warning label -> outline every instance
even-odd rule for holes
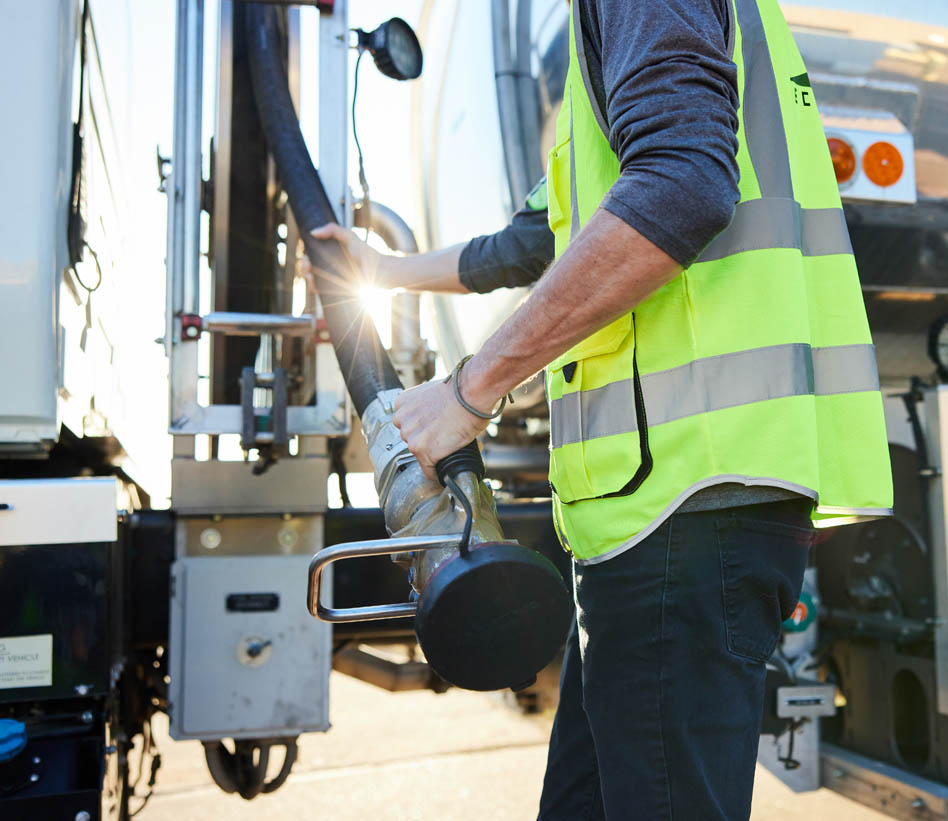
[[[52,686],[52,633],[32,636],[0,637],[0,689]]]

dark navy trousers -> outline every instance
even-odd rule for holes
[[[637,546],[600,564],[573,567],[577,618],[569,636],[561,676],[560,701],[553,726],[539,814],[540,821],[580,821],[638,819],[645,821],[740,821],[749,817],[763,702],[765,664],[778,642],[782,623],[797,605],[813,533],[809,517],[811,502],[801,499],[674,515]]]

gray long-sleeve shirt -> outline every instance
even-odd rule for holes
[[[737,107],[736,68],[728,53],[729,18],[727,0],[575,0],[579,12],[590,83],[609,130],[609,141],[620,162],[621,175],[603,199],[602,207],[620,218],[684,266],[691,264],[715,235],[728,225],[738,198],[736,153]],[[461,283],[476,292],[529,284],[540,277],[553,258],[553,238],[546,224],[546,212],[524,208],[516,214],[510,226],[495,234],[474,238],[463,250],[459,264]]]

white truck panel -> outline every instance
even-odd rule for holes
[[[73,478],[69,479],[38,479],[0,480],[0,546],[105,542],[114,542],[117,537],[117,481],[112,478]]]
[[[17,3],[5,7],[0,54],[0,76],[6,78],[0,89],[0,107],[5,125],[0,136],[0,290],[0,447],[14,442],[16,449],[35,450],[57,437],[58,337],[57,281],[66,262],[66,220],[71,160],[71,116],[78,3],[63,0],[59,2]]]

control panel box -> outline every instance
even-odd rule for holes
[[[171,717],[171,736],[177,739],[253,738],[287,736],[329,729],[328,696],[332,644],[331,625],[313,619],[305,607],[309,556],[251,556],[247,557],[188,557],[177,560],[172,569],[169,712]]]

